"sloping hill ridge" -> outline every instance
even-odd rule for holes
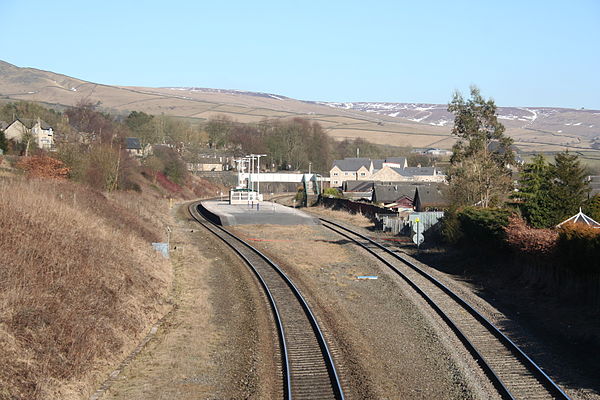
[[[319,122],[337,139],[361,137],[375,143],[398,146],[450,148],[455,141],[450,134],[453,116],[446,111],[446,105],[432,104],[362,102],[346,103],[333,103],[298,100],[276,94],[220,89],[185,87],[170,87],[162,88],[111,86],[89,82],[51,72],[30,68],[21,68],[0,60],[0,101],[28,100],[46,103],[60,108],[71,106],[82,100],[100,102],[102,108],[113,113],[124,114],[134,110],[155,114],[164,114],[202,121],[216,115],[227,115],[241,122],[257,122],[266,118],[305,117]],[[499,116],[520,149],[526,152],[573,150],[588,158],[600,159],[600,110],[582,110],[559,108],[520,107],[499,107]]]

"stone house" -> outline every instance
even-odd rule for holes
[[[186,163],[188,171],[193,172],[222,171],[223,171],[223,160],[220,156],[220,158],[201,158],[195,162],[188,162]]]
[[[143,150],[139,138],[133,137],[129,137],[125,138],[125,150],[131,155],[137,157],[142,157],[143,155]]]
[[[435,167],[412,167],[398,168],[385,165],[382,169],[378,171],[371,176],[371,180],[375,181],[390,182],[444,182],[446,178],[444,174]]]
[[[373,162],[368,158],[346,158],[342,160],[335,160],[330,171],[331,187],[341,187],[344,181],[353,180],[369,180],[373,172]]]
[[[12,140],[20,143],[23,139],[24,135],[30,134],[37,145],[41,149],[49,150],[53,149],[54,143],[54,132],[52,127],[44,121],[39,118],[33,119],[17,118],[4,129],[5,135],[8,140]]]

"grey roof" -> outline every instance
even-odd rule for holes
[[[391,158],[373,160],[373,166],[375,170],[379,170],[383,168],[383,163],[394,163],[399,164],[403,166],[405,165],[406,159],[405,157],[389,157]]]
[[[408,168],[404,168],[404,171],[412,175],[427,176],[431,175],[431,176],[435,175],[435,168],[433,167],[406,167]]]
[[[26,128],[31,129],[38,121],[37,117],[32,119],[26,118],[18,118],[14,121],[19,120]],[[52,127],[47,123],[43,120],[39,119],[41,128],[45,130],[52,129]]]
[[[125,143],[126,149],[131,150],[141,150],[142,148],[139,138],[133,137],[128,137],[126,138],[125,139]]]
[[[373,195],[373,202],[377,202],[386,204],[395,202],[397,200],[405,196],[413,200],[414,198],[416,186],[414,185],[375,185]]]
[[[368,169],[371,164],[371,160],[368,158],[346,158],[342,160],[334,160],[332,168],[336,166],[343,171],[356,171],[363,166]]]
[[[383,168],[383,164],[384,160],[383,159],[379,159],[377,160],[373,160],[373,166],[374,170],[379,170]]]
[[[374,182],[372,181],[350,180],[342,182],[343,190],[347,192],[365,192],[373,190]]]
[[[435,175],[435,167],[408,167],[406,168],[390,168],[395,172],[403,176],[407,176],[408,177],[417,175],[418,176],[427,176],[431,175],[431,176]]]
[[[446,207],[450,204],[444,194],[446,186],[437,185],[435,186],[418,186],[416,189],[415,200],[417,211],[421,211],[429,207]]]
[[[403,165],[405,164],[406,160],[406,158],[404,157],[391,157],[385,159],[385,162],[390,163],[397,163]]]

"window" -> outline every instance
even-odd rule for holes
[[[360,174],[361,176],[365,176],[367,174],[365,172],[361,172]]]
[[[345,172],[344,175],[347,176],[348,176],[348,172]]]
[[[333,176],[338,176],[338,174],[339,173],[335,172],[334,171]]]

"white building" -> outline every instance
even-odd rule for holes
[[[44,121],[39,118],[35,119],[31,119],[17,118],[10,124],[4,130],[6,138],[20,143],[27,134],[30,134],[39,148],[47,150],[51,150],[54,145],[54,135],[53,128]]]

